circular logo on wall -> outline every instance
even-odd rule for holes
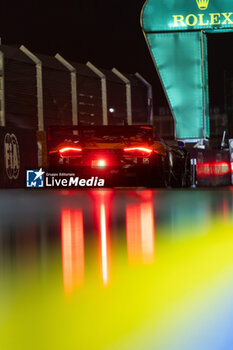
[[[5,164],[6,172],[9,179],[17,179],[19,175],[20,169],[20,158],[19,145],[16,137],[15,134],[11,134],[7,133],[5,136],[4,140],[4,144]]]

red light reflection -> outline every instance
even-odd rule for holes
[[[109,241],[109,221],[110,199],[113,193],[110,191],[99,191],[92,192],[94,198],[95,206],[95,210],[97,222],[97,228],[100,235],[100,242],[101,264],[101,273],[103,282],[105,286],[108,285],[109,281],[110,250]]]
[[[82,284],[84,280],[84,238],[83,219],[83,215],[81,210],[77,210],[63,209],[61,213],[61,233],[62,255],[63,279],[64,287],[66,294],[70,294],[74,289]]]
[[[154,237],[155,228],[154,227],[154,223],[153,202],[149,201],[134,205],[128,205],[126,208],[126,227],[127,243],[128,259],[131,264],[139,263],[148,264],[152,264],[154,261],[155,246]]]
[[[222,206],[222,213],[224,221],[227,223],[229,218],[229,205],[227,199],[225,199],[227,198],[223,199]]]
[[[102,273],[104,285],[108,283],[108,265],[107,246],[107,237],[106,218],[106,213],[105,204],[102,203],[100,207],[100,219],[101,239],[101,251],[102,269]]]

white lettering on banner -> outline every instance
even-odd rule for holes
[[[185,27],[187,26],[192,27],[196,25],[200,26],[219,25],[226,25],[233,24],[233,19],[232,21],[231,17],[233,14],[233,12],[228,12],[224,13],[218,13],[200,14],[194,15],[196,14],[190,14],[185,17],[186,16],[180,15],[173,15],[173,26],[176,27],[180,26]]]

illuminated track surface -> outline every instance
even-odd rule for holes
[[[231,188],[213,190],[159,191],[142,190],[66,191],[45,191],[1,190],[0,202],[0,350],[72,349],[145,349],[168,350],[233,350],[233,344],[233,192]]]

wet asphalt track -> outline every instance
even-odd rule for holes
[[[184,350],[232,349],[233,343],[231,327],[233,319],[233,304],[231,296],[233,289],[233,192],[231,187],[215,189],[161,190],[94,190],[84,191],[14,190],[0,190],[0,307],[2,311],[0,318],[0,348],[5,350],[22,349],[74,349],[161,349]]]

